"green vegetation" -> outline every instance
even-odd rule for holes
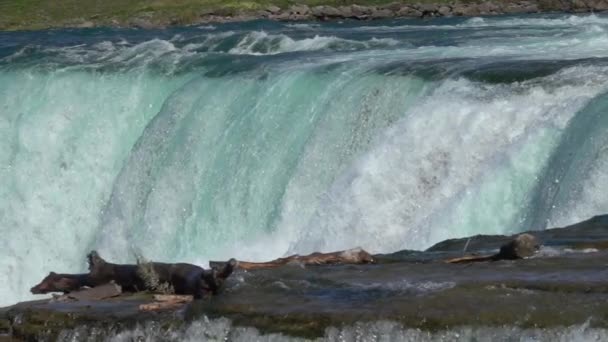
[[[228,16],[244,13],[250,13],[261,10],[273,5],[284,8],[297,4],[305,4],[311,6],[324,5],[339,6],[355,4],[364,5],[378,5],[396,2],[396,0],[249,0],[66,0],[58,1],[36,0],[0,0],[0,30],[39,29],[69,26],[106,25],[128,25],[139,18],[156,25],[177,24],[186,24],[196,22],[200,17],[212,12],[219,15]],[[448,2],[448,0],[401,0],[400,3],[437,3]]]

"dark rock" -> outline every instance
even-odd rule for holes
[[[538,0],[538,4],[539,8],[545,11],[565,11],[570,10],[570,6],[569,3],[563,2],[559,0]]]
[[[534,236],[530,234],[525,233],[519,235],[514,239],[501,247],[499,253],[495,257],[496,259],[505,260],[521,259],[530,257],[537,253],[540,246],[537,240]]]

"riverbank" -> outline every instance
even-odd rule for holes
[[[508,240],[508,236],[482,236],[444,241],[425,251],[403,251],[387,255],[375,255],[378,264],[299,267],[292,265],[270,270],[238,271],[230,278],[224,292],[216,297],[186,305],[177,309],[155,312],[141,311],[141,305],[154,301],[149,294],[124,295],[107,300],[71,301],[54,301],[44,300],[22,303],[0,310],[0,337],[22,340],[78,340],[86,336],[91,340],[125,340],[134,339],[193,340],[197,338],[243,340],[265,336],[262,340],[274,338],[336,339],[340,336],[350,341],[349,334],[387,336],[393,339],[418,333],[416,340],[432,339],[442,336],[457,341],[463,332],[474,338],[488,339],[491,331],[493,340],[501,340],[508,336],[532,334],[542,341],[555,339],[557,334],[591,334],[595,337],[605,333],[608,326],[608,284],[605,261],[608,256],[608,216],[601,216],[569,227],[532,232],[544,243],[539,254],[531,259],[460,265],[444,264],[445,258],[462,255],[464,248],[469,253],[487,253]]]
[[[464,16],[485,16],[490,15],[559,12],[584,13],[608,10],[608,0],[531,0],[509,1],[505,0],[483,1],[442,1],[444,0],[394,2],[389,0],[337,1],[302,0],[295,4],[289,1],[278,0],[272,1],[261,0],[251,1],[205,1],[183,0],[175,2],[163,1],[132,1],[127,2],[109,1],[100,2],[88,0],[84,1],[46,2],[34,0],[30,1],[0,4],[0,30],[34,30],[65,27],[86,28],[105,26],[112,27],[160,28],[172,26],[256,20],[261,19],[285,21],[338,20],[366,20],[396,18],[418,18]]]

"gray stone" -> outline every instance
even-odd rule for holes
[[[386,9],[377,9],[379,10],[374,10],[371,15],[371,18],[378,19],[394,17],[395,15],[393,11]]]
[[[406,7],[402,7],[396,14],[397,16],[402,17],[421,17],[423,13],[416,9],[411,7],[405,6]]]
[[[472,6],[466,5],[458,4],[453,6],[452,11],[453,15],[460,16],[475,16],[480,14],[480,12],[477,6]]]
[[[306,5],[294,5],[290,7],[289,11],[291,14],[302,15],[306,15],[310,14],[310,8]]]
[[[437,12],[442,16],[451,16],[452,14],[452,10],[450,7],[446,6],[440,6]]]
[[[277,14],[282,11],[281,10],[278,6],[271,5],[267,7],[266,10],[267,11],[273,14]]]
[[[144,29],[148,29],[155,28],[157,27],[147,19],[141,18],[135,18],[131,20],[131,24],[132,26]]]
[[[350,18],[357,17],[353,12],[350,6],[342,6],[337,9],[341,12],[341,15],[345,18]]]
[[[385,9],[389,10],[393,12],[397,12],[401,9],[402,5],[402,4],[397,2],[393,2],[379,7],[381,8],[379,9]]]
[[[290,20],[290,13],[286,12],[282,12],[277,14],[272,15],[272,19],[282,21],[286,21]]]
[[[353,15],[356,16],[361,16],[370,15],[372,12],[372,8],[365,6],[355,5],[351,5],[350,7]]]
[[[80,23],[75,27],[82,28],[91,28],[95,26],[95,24],[91,21],[85,21]]]
[[[333,7],[329,6],[317,6],[313,8],[312,9],[312,15],[318,18],[336,18],[341,17],[341,14],[339,10]]]
[[[437,10],[437,5],[433,4],[420,4],[415,7],[418,9],[418,10],[424,13],[425,12],[429,13],[436,12]]]

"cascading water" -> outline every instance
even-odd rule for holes
[[[372,252],[423,249],[443,239],[486,233],[505,233],[565,224],[608,211],[608,201],[601,192],[608,179],[606,146],[608,73],[608,19],[595,15],[480,19],[446,19],[430,22],[392,21],[372,23],[290,24],[259,22],[153,31],[96,29],[0,34],[0,227],[2,236],[0,273],[6,280],[0,288],[0,305],[29,298],[28,289],[47,271],[76,272],[85,269],[85,253],[93,248],[114,261],[132,261],[138,253],[154,260],[202,262],[231,257],[260,260],[296,253],[334,250],[361,246]]]

